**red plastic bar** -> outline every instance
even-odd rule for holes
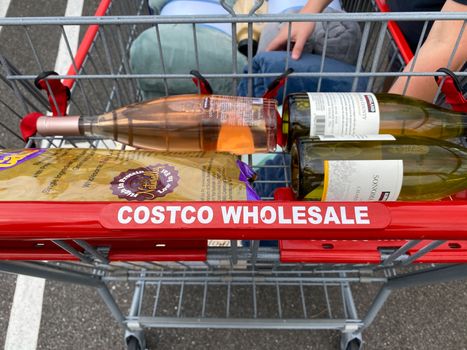
[[[388,28],[395,43],[398,48],[403,59],[406,64],[412,59],[413,53],[404,36],[396,22],[392,21],[388,21]],[[377,6],[381,12],[391,12],[385,0],[375,0]]]
[[[157,239],[180,240],[233,239],[292,239],[381,240],[390,239],[467,240],[467,201],[418,202],[356,203],[273,202],[142,202],[136,203],[114,202],[23,202],[0,202],[0,240],[49,239]],[[239,224],[223,223],[221,218],[206,224],[196,223],[192,225],[184,223],[177,219],[172,224],[167,210],[164,224],[151,223],[157,222],[158,216],[154,216],[153,208],[180,207],[177,213],[185,212],[191,220],[195,214],[193,210],[196,205],[213,208],[213,212],[219,213],[223,206],[254,213],[254,207],[268,206],[276,210],[282,210],[285,223],[265,224],[261,215],[257,216],[259,223]],[[323,216],[327,207],[333,206],[339,217],[339,207],[351,209],[357,205],[370,207],[368,220],[377,223],[368,225],[325,224],[315,225],[305,220],[311,220],[303,209],[304,205],[313,206],[321,206]],[[147,219],[145,224],[118,224],[118,215],[123,221],[132,219],[132,215],[137,215],[139,220]],[[300,220],[298,224],[290,221],[290,214],[295,208]],[[253,220],[248,214],[240,213],[240,219],[246,218]],[[136,207],[147,207],[146,211],[137,211]],[[271,220],[271,212],[269,211],[265,220]],[[206,209],[201,216],[207,220]],[[342,217],[335,219],[343,221]],[[145,216],[149,210],[149,216]]]
[[[104,241],[94,240],[88,240],[87,243],[96,248],[108,248],[108,258],[112,261],[206,261],[207,257],[207,240],[164,241],[158,240],[108,240]],[[79,260],[56,245],[51,241],[44,240],[14,241],[10,240],[8,241],[0,241],[0,260],[28,260],[75,261]],[[70,241],[68,243],[80,252],[84,252],[82,248]]]
[[[394,251],[398,248],[404,245],[407,241],[388,240],[384,241],[357,241],[351,240],[345,241],[315,240],[283,240],[279,242],[280,250],[280,258],[282,263],[341,263],[360,264],[364,263],[377,264],[381,263],[381,254],[384,249]],[[467,241],[449,241],[440,246],[417,259],[415,263],[467,263]],[[412,255],[432,241],[421,241],[421,242],[406,253]]]
[[[79,46],[76,54],[74,58],[77,70],[80,70],[92,44],[94,41],[98,31],[99,25],[90,25],[87,30]],[[99,17],[104,16],[111,3],[112,0],[101,0],[101,1],[96,11],[94,16]],[[64,85],[71,89],[76,79],[64,79],[63,82]],[[76,75],[77,72],[72,64],[68,70],[67,75]]]

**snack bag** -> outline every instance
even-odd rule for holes
[[[159,153],[148,151],[133,151],[71,148],[69,149],[38,149],[0,150],[0,200],[5,201],[213,201],[258,200],[259,198],[249,184],[254,179],[255,173],[245,164],[239,161],[234,155],[219,153]]]

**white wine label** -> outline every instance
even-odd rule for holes
[[[403,160],[348,160],[326,160],[324,163],[324,188],[322,197],[322,201],[393,201],[397,200],[402,186],[403,174]]]
[[[376,135],[347,135],[343,136],[325,135],[317,135],[320,141],[395,141],[396,139],[393,135],[387,134],[380,134]]]
[[[367,135],[378,134],[380,122],[379,107],[377,100],[374,94],[370,93],[308,93],[310,105],[310,136],[323,135]]]

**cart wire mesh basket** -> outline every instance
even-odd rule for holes
[[[180,223],[155,226],[121,225],[116,218],[124,205],[120,202],[0,202],[0,271],[29,275],[95,287],[112,314],[125,330],[126,343],[130,349],[144,349],[146,345],[143,331],[147,328],[221,328],[334,330],[342,332],[341,349],[359,349],[362,345],[362,331],[369,326],[393,290],[413,286],[464,278],[467,272],[467,201],[458,199],[418,203],[391,202],[383,203],[365,203],[374,221],[373,229],[299,226],[291,224],[277,225],[229,225],[219,220],[206,227],[199,226],[183,227]],[[172,72],[163,37],[164,26],[182,25],[190,30],[196,68],[211,82],[228,81],[234,96],[243,83],[248,95],[252,96],[255,79],[275,79],[279,73],[253,73],[253,31],[256,24],[282,22],[290,27],[290,22],[312,20],[323,24],[342,21],[357,23],[362,33],[353,71],[325,71],[328,29],[320,57],[320,69],[313,72],[293,72],[290,77],[315,78],[316,90],[320,92],[327,78],[349,78],[350,90],[385,92],[396,77],[440,74],[435,72],[402,72],[412,55],[395,21],[417,20],[426,24],[434,20],[463,20],[465,28],[467,13],[385,13],[384,1],[344,1],[343,6],[348,12],[335,12],[312,15],[285,14],[263,15],[255,13],[263,1],[257,1],[249,14],[238,14],[226,1],[220,1],[226,15],[156,16],[149,14],[146,1],[117,1],[103,0],[93,17],[1,18],[0,23],[19,42],[25,43],[29,65],[15,62],[9,52],[0,52],[0,144],[1,148],[66,147],[124,149],[123,145],[103,138],[31,136],[25,144],[18,124],[27,113],[86,115],[97,115],[144,99],[147,93],[141,88],[147,82],[160,84],[162,96],[170,93],[174,82],[191,82],[192,74]],[[290,186],[288,154],[277,152],[274,165],[268,165],[263,154],[244,157],[256,171],[268,175],[255,181],[257,188],[266,188],[262,202],[163,203],[159,205],[198,206],[206,205],[219,215],[227,207],[261,208],[266,205],[277,210],[289,211],[303,203],[273,199],[274,188]],[[203,72],[200,32],[204,26],[225,23],[230,30],[229,72]],[[69,70],[44,76],[44,92],[34,84],[38,74],[54,70],[41,56],[41,30],[46,27],[54,28],[64,39],[63,49],[70,61]],[[131,63],[131,48],[138,35],[151,29],[156,39],[154,48],[160,67],[159,72],[135,73]],[[358,315],[350,286],[363,283],[378,283],[382,287],[362,317]],[[118,305],[107,284],[129,282],[135,287],[129,314]],[[237,27],[245,24],[250,38],[246,57],[237,51]],[[73,26],[80,26],[82,34],[77,51],[66,34]],[[55,95],[53,86],[59,80],[69,91],[69,100]],[[291,43],[289,33],[284,69],[289,68]],[[353,209],[349,203],[320,204],[323,208],[330,206]],[[125,206],[127,213],[135,212],[141,203]],[[246,61],[244,70],[238,69],[238,62]],[[462,81],[466,72],[455,71]]]

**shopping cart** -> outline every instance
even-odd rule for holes
[[[152,207],[149,203],[69,202],[0,202],[0,271],[34,276],[95,287],[114,317],[125,330],[125,339],[129,349],[145,349],[145,328],[216,328],[334,330],[342,332],[341,349],[359,349],[362,345],[362,331],[369,327],[391,292],[396,289],[464,278],[467,273],[467,203],[464,199],[419,203],[358,203],[368,208],[371,222],[365,229],[350,224],[346,229],[322,225],[312,228],[284,223],[280,224],[230,225],[219,219],[207,227],[164,224],[155,229],[150,225],[121,225],[116,216],[125,204],[127,208]],[[239,23],[248,23],[250,36],[254,22],[288,22],[309,19],[316,21],[346,20],[360,22],[363,34],[355,72],[347,73],[335,72],[293,73],[298,76],[347,76],[355,79],[368,78],[367,90],[377,92],[386,89],[389,79],[405,74],[411,76],[436,73],[401,73],[411,54],[392,20],[467,20],[467,13],[384,13],[376,11],[384,2],[347,1],[345,5],[351,13],[320,14],[312,16],[284,15],[237,15],[223,2],[229,16],[175,17],[145,16],[147,5],[145,1],[117,1],[103,0],[94,17],[68,18],[3,18],[0,24],[24,43],[34,64],[33,69],[19,66],[5,53],[0,53],[2,91],[0,129],[2,147],[123,147],[113,141],[96,138],[31,137],[24,145],[17,125],[22,116],[33,111],[63,113],[62,99],[54,95],[51,85],[59,79],[70,89],[69,114],[98,114],[141,99],[138,79],[161,79],[165,84],[172,79],[192,79],[191,74],[132,74],[129,62],[129,50],[133,41],[142,30],[170,23],[185,23],[192,26],[195,46],[198,23],[231,22],[233,62],[237,57],[235,29]],[[49,99],[33,85],[38,74],[51,69],[41,58],[36,35],[45,26],[54,27],[63,36],[72,63],[67,75],[48,75],[45,86]],[[158,205],[208,206],[221,218],[222,207],[249,208],[266,206],[289,213],[294,207],[306,205],[279,196],[276,201],[260,202],[163,203]],[[359,283],[379,283],[382,287],[363,317],[358,316],[350,285]],[[108,283],[131,282],[135,287],[130,309],[127,316],[109,291]],[[249,63],[246,74],[233,67],[231,74],[204,74],[207,79],[232,79],[234,86],[241,78],[270,77],[275,74],[253,74]],[[67,35],[67,28],[76,24],[86,29],[77,52],[73,54]],[[280,179],[259,179],[258,183],[288,187],[286,156],[282,155],[282,164],[272,166],[283,170]],[[353,203],[315,204],[324,209],[332,206],[352,210]],[[255,163],[256,157],[248,156],[251,165],[259,171],[269,166]],[[275,240],[276,244],[263,245],[262,240]],[[252,60],[252,45],[249,45],[248,62]],[[160,45],[158,59],[165,59]]]

